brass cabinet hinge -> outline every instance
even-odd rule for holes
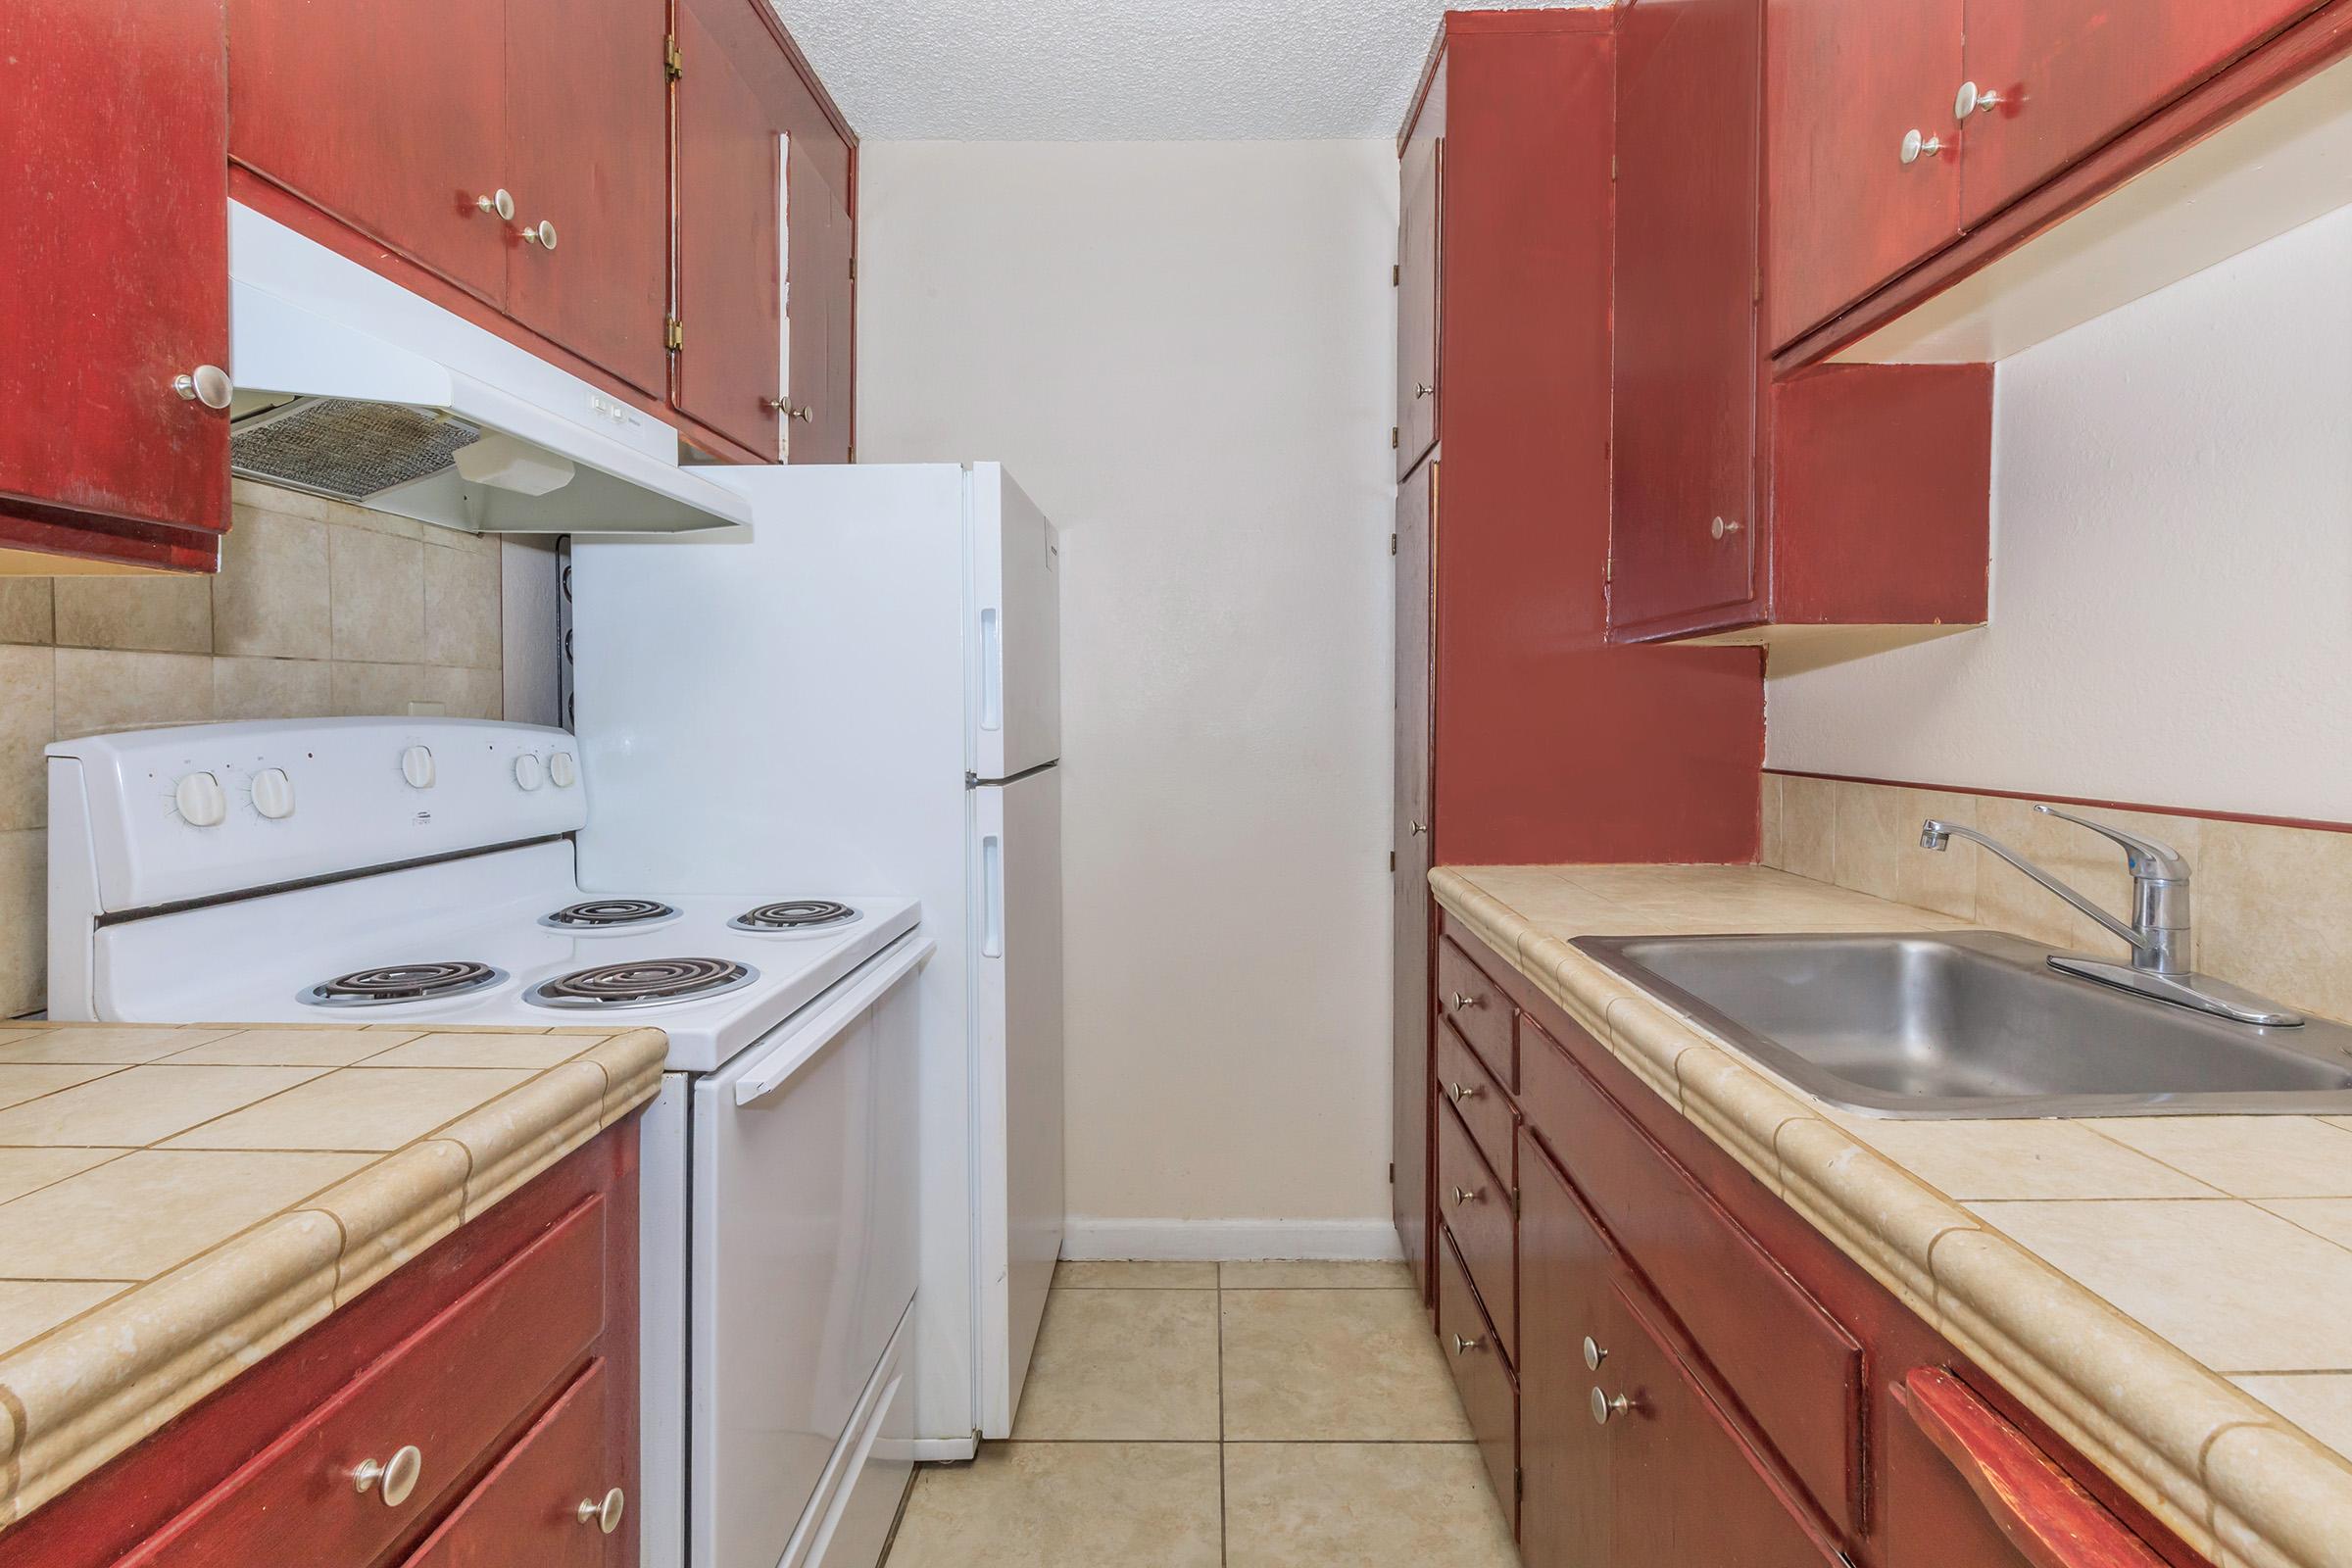
[[[1391,1186],[1395,1185],[1396,1177],[1396,1166],[1393,1160],[1388,1167],[1388,1179]]]
[[[1400,286],[1401,276],[1400,263],[1392,265],[1392,287]]]
[[[670,33],[664,39],[664,63],[666,79],[673,82],[682,78],[682,55],[676,36]]]
[[[1392,425],[1392,450],[1399,449],[1400,444],[1400,433],[1398,427]]]
[[[1396,854],[1393,849],[1389,854],[1389,869],[1393,875],[1396,869]]]
[[[853,257],[849,260],[848,269],[849,278],[854,282],[857,277],[857,259]]]
[[[1392,532],[1389,542],[1391,556],[1396,557],[1399,552],[1399,542],[1397,533]]]
[[[664,342],[667,350],[674,352],[682,349],[683,335],[682,321],[673,316],[665,318]]]

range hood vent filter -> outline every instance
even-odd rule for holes
[[[445,412],[420,411],[404,405],[312,396],[236,421],[231,431],[231,468],[238,475],[356,503],[451,467],[457,451],[481,439],[483,429]]]

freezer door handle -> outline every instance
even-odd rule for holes
[[[983,913],[982,954],[988,957],[1002,957],[1004,948],[1003,840],[1000,834],[986,834],[981,841]]]
[[[815,1054],[858,1020],[879,1000],[925,963],[937,948],[930,938],[914,937],[884,953],[872,970],[854,979],[838,998],[823,1004],[805,1020],[789,1025],[760,1055],[747,1065],[733,1087],[733,1097],[738,1107],[750,1107],[781,1091]]]
[[[980,611],[981,684],[979,724],[982,731],[999,731],[1003,728],[1004,681],[1001,616],[998,608],[990,607]]]

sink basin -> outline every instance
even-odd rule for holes
[[[2151,1001],[2048,968],[2051,949],[1999,933],[1581,938],[1574,945],[1741,1049],[1767,1068],[1832,1105],[1898,1117],[1976,1118],[2352,1111],[2352,1029],[2315,1019],[2297,1027],[2256,1027]]]

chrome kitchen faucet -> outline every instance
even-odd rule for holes
[[[2054,969],[2173,1004],[2186,1006],[2247,1024],[2279,1027],[2302,1025],[2304,1017],[2273,1002],[2190,969],[2190,866],[2175,850],[2156,841],[2041,804],[2033,809],[2094,831],[2123,848],[2133,882],[2133,914],[2129,924],[2001,843],[1967,826],[1932,818],[1922,823],[1921,848],[1943,853],[1954,835],[1979,844],[2131,946],[2128,963],[2086,955],[2055,954],[2046,960]]]

